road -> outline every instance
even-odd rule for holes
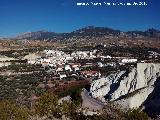
[[[105,105],[101,102],[93,98],[89,95],[87,90],[85,89],[84,88],[81,94],[83,100],[82,107],[85,108],[89,108],[89,110],[99,110],[103,108],[104,106]]]

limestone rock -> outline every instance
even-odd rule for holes
[[[103,102],[108,101],[115,101],[121,104],[124,106],[131,108],[133,108],[141,106],[148,97],[154,91],[155,87],[155,83],[160,76],[160,64],[152,63],[137,63],[137,66],[131,69],[131,70],[128,74],[127,71],[121,71],[114,74],[112,74],[104,78],[98,79],[99,80],[94,80],[91,84],[90,92],[92,96],[93,97],[102,100]]]

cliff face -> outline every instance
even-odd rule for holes
[[[149,100],[148,96],[154,91],[155,91],[156,84],[155,84],[160,76],[160,64],[146,63],[139,63],[138,62],[137,67],[133,68],[128,74],[126,71],[121,71],[110,75],[105,78],[103,78],[93,81],[91,85],[90,91],[93,97],[96,98],[97,98],[103,101],[114,101],[119,103],[123,105],[121,106],[132,108],[141,106],[148,98]]]

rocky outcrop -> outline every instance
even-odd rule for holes
[[[154,84],[154,89],[150,95],[149,93],[149,95],[143,104],[144,108],[144,109],[148,114],[149,115],[151,116],[160,115],[160,77],[159,77]]]
[[[148,63],[137,63],[137,66],[131,69],[131,70],[128,74],[127,71],[121,71],[114,74],[112,74],[104,78],[99,79],[92,82],[90,90],[92,96],[95,98],[102,100],[103,102],[108,101],[114,101],[119,103],[123,105],[121,106],[132,108],[141,106],[148,98],[148,97],[155,89],[155,84],[160,76],[160,64]]]

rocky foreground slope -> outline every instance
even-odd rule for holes
[[[129,71],[121,71],[114,74],[112,74],[104,78],[99,79],[92,82],[90,90],[92,96],[95,98],[102,100],[103,102],[108,101],[112,101],[117,102],[123,106],[123,107],[132,108],[144,107],[144,109],[148,112],[154,111],[157,115],[158,114],[160,113],[160,64],[152,63],[137,63],[137,66],[133,68],[128,72]]]

